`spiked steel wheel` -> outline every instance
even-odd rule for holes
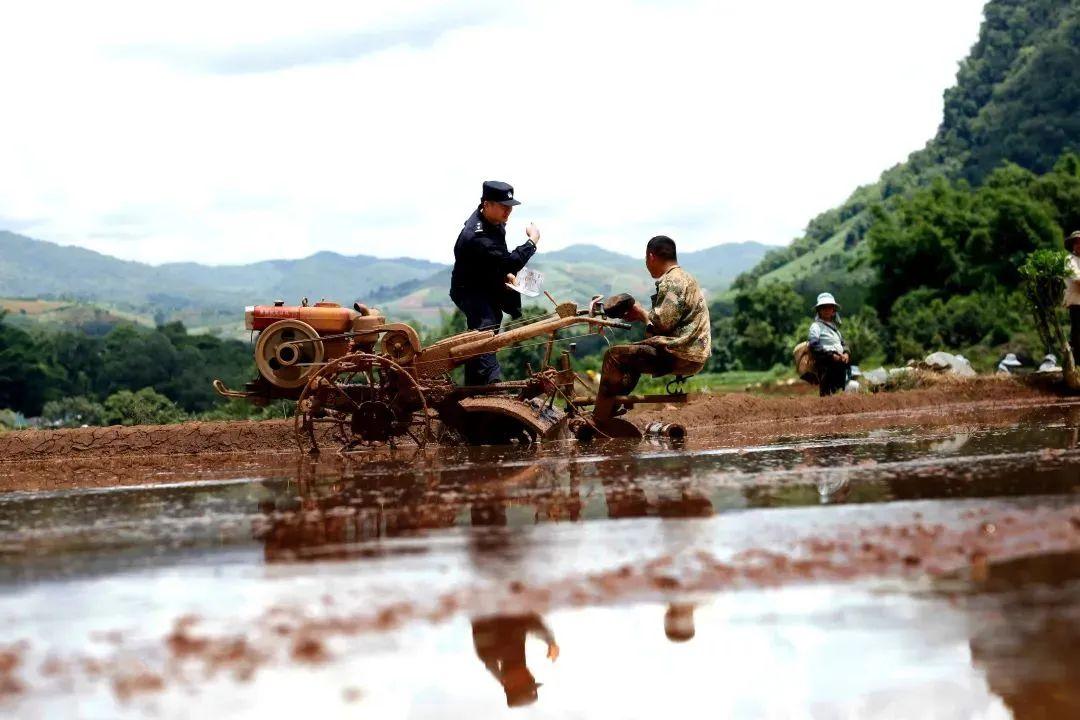
[[[310,379],[298,400],[294,422],[297,441],[303,451],[318,453],[321,445],[334,445],[344,452],[377,443],[393,444],[407,436],[421,448],[432,435],[430,412],[423,391],[411,374],[387,357],[366,353],[352,353],[329,363]]]

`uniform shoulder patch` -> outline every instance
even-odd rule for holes
[[[482,222],[478,221],[476,224],[475,230],[479,232],[483,230],[483,227]]]

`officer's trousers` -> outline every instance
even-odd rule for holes
[[[502,318],[502,311],[484,300],[451,295],[451,298],[466,317],[466,322],[468,330],[492,330],[498,332]],[[495,354],[488,353],[467,360],[465,364],[465,384],[470,386],[491,384],[502,381],[501,368]]]

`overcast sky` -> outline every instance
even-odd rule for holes
[[[742,240],[786,245],[812,218],[926,143],[939,124],[943,93],[978,34],[982,0],[796,0],[585,2],[227,2],[35,2],[0,5],[0,229],[152,263],[182,260],[227,264],[325,251],[451,260],[453,241],[487,177],[510,181],[523,203],[510,220],[511,239],[523,238],[524,223],[534,220],[542,230],[541,252],[584,241],[637,256],[650,235],[668,233],[686,250]]]

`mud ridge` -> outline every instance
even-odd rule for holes
[[[1058,398],[1054,394],[1007,378],[988,377],[964,381],[940,382],[932,387],[895,393],[839,395],[827,398],[809,397],[768,397],[739,393],[695,396],[687,406],[662,405],[633,413],[634,420],[640,424],[655,420],[680,423],[694,430],[705,430],[703,437],[717,437],[755,424],[770,425],[786,421],[819,431],[842,418],[873,415],[877,417],[901,416],[911,411],[929,408],[946,415],[981,408],[990,410],[1000,402],[1051,402]],[[212,455],[231,453],[296,454],[297,449],[292,420],[265,421],[191,422],[172,425],[16,431],[0,434],[0,463],[82,458],[159,457],[166,461],[177,456]]]

